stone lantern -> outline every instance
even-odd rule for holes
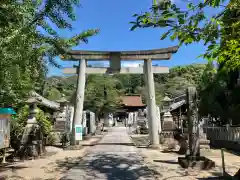
[[[26,102],[28,105],[29,103],[29,116],[27,122],[27,124],[35,124],[37,123],[36,119],[37,109],[37,104],[40,102],[34,97],[30,97]]]
[[[64,96],[60,99],[56,101],[60,104],[60,111],[63,112],[66,108],[66,107],[69,102],[69,100],[68,102]]]
[[[170,110],[170,106],[172,103],[172,99],[171,99],[167,96],[166,95],[162,101],[163,103],[163,110],[165,111],[169,111]]]
[[[170,131],[174,130],[175,126],[174,125],[173,118],[170,112],[170,107],[173,101],[167,96],[165,96],[163,100],[163,113],[164,111],[163,118],[163,131]]]
[[[27,147],[28,149],[29,147],[30,151],[28,155],[34,157],[35,157],[42,153],[43,148],[42,147],[42,136],[36,119],[36,115],[38,111],[37,108],[37,104],[41,103],[35,97],[31,97],[25,102],[29,104],[29,115],[27,120],[27,124],[24,130],[24,132],[21,141],[21,145],[20,149],[21,151],[21,155],[24,156],[24,151],[25,153]]]
[[[55,116],[55,121],[54,126],[55,130],[62,131],[70,130],[69,129],[71,125],[71,122],[69,122],[70,120],[68,117],[69,113],[68,115],[68,106],[69,100],[68,102],[64,96],[62,98],[57,101],[60,105],[59,110],[58,112],[55,112],[54,118]]]

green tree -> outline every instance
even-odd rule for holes
[[[18,109],[17,114],[14,116],[12,121],[11,122],[11,133],[10,131],[11,139],[11,147],[17,150],[20,145],[22,136],[24,132],[24,128],[26,127],[27,121],[29,114],[29,106],[27,105],[24,106]],[[52,121],[46,116],[42,110],[38,108],[37,111],[36,117],[37,123],[41,129],[41,131],[45,136],[49,135],[52,130]]]
[[[104,88],[103,83],[110,85],[116,94],[120,93],[122,95],[132,95],[137,94],[142,96],[144,103],[146,103],[146,93],[145,84],[144,80],[143,75],[131,75],[133,74],[123,75],[115,74],[112,76],[88,75],[87,79],[85,95],[85,109],[89,108],[95,111],[94,106],[99,102],[103,105],[104,93]],[[186,87],[190,85],[198,86],[200,79],[201,75],[204,70],[206,65],[202,64],[191,64],[193,65],[180,66],[171,68],[169,74],[154,74],[155,85],[156,99],[158,105],[160,105],[163,97],[165,96],[165,92],[173,96],[180,93],[185,92]],[[45,92],[44,96],[47,97],[49,90],[56,88],[60,92],[68,97],[74,97],[73,95],[76,90],[76,84],[77,80],[76,76],[63,77],[54,76],[47,78],[44,92]],[[94,98],[96,96],[102,99],[100,102],[98,98]],[[101,105],[97,105],[96,107],[101,107]],[[100,86],[99,83],[102,83]]]
[[[143,76],[144,75],[128,74],[117,74],[113,76],[120,80],[122,86],[125,90],[124,91],[125,93],[131,95],[131,94],[135,94],[137,91],[137,87],[142,86],[144,85]]]
[[[239,87],[236,83],[239,74],[234,71],[224,71],[221,66],[217,69],[213,67],[213,66],[210,62],[206,68],[201,78],[201,83],[199,84],[200,100],[200,107],[199,105],[200,115],[203,116],[209,115],[215,118],[214,123],[218,125],[223,125],[227,123],[231,123],[237,125],[239,124],[239,104],[240,100],[239,91]]]
[[[0,12],[1,26],[0,31],[1,35],[0,40],[0,55],[1,59],[0,64],[0,106],[18,104],[23,101],[25,97],[30,90],[42,91],[47,71],[47,67],[49,63],[52,65],[59,67],[57,63],[54,60],[55,56],[66,53],[66,50],[82,42],[86,43],[88,37],[96,34],[99,30],[93,29],[82,32],[69,39],[61,38],[54,29],[67,29],[71,30],[71,26],[69,23],[69,18],[74,21],[76,19],[74,15],[73,9],[75,5],[79,5],[78,1],[74,0],[59,1],[51,0],[44,1],[42,0],[34,1],[28,0],[26,1],[4,1],[0,3]],[[46,31],[43,35],[39,29]]]
[[[118,106],[119,107],[121,104],[121,94],[123,93],[116,88],[119,83],[120,82],[116,79],[110,76],[100,75],[92,75],[92,76],[88,78],[87,86],[85,92],[85,100],[84,104],[85,108],[97,113],[97,115],[101,115],[104,112],[114,112]]]
[[[240,5],[239,0],[222,1],[218,0],[207,0],[197,4],[189,3],[186,10],[182,10],[169,0],[165,0],[154,4],[153,5],[149,12],[133,15],[136,19],[134,20],[132,30],[139,28],[147,28],[151,27],[168,28],[166,32],[161,37],[162,40],[168,37],[172,40],[178,39],[181,44],[190,44],[196,42],[203,41],[208,47],[206,51],[202,56],[210,61],[215,60],[219,63],[225,62],[225,66],[229,69],[239,68],[240,64],[240,42],[240,27],[239,14]],[[212,16],[205,11],[210,8],[218,10],[218,13]]]
[[[62,96],[63,95],[59,92],[60,91],[55,88],[53,88],[48,92],[47,99],[55,101],[59,100]]]
[[[157,105],[161,105],[161,102],[164,97],[164,90],[165,90],[162,84],[155,83],[155,93],[156,103]],[[143,103],[147,104],[147,92],[146,87],[144,87],[138,86],[136,89],[136,93],[141,95],[143,102]]]

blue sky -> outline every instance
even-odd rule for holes
[[[143,50],[161,48],[177,45],[177,42],[173,42],[169,40],[160,40],[160,36],[166,30],[158,28],[138,29],[134,31],[130,31],[131,25],[129,22],[133,20],[132,15],[136,13],[147,11],[151,5],[152,0],[123,0],[119,1],[107,0],[81,0],[82,7],[76,8],[77,17],[77,21],[72,22],[73,27],[73,31],[65,30],[57,31],[64,37],[70,37],[84,30],[91,28],[99,28],[100,32],[99,35],[90,38],[88,44],[83,44],[73,49],[90,50]],[[174,54],[171,60],[154,62],[152,63],[170,67],[178,65],[183,65],[193,63],[202,63],[207,62],[196,57],[203,53],[205,49],[202,43],[198,43],[188,46],[182,46],[176,54]],[[62,75],[62,70],[57,68],[49,67],[49,75]],[[64,62],[57,58],[57,62],[64,67],[71,67],[75,62]],[[176,4],[183,8],[187,6],[187,1],[183,0],[174,0]]]

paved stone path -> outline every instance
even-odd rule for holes
[[[109,131],[96,146],[92,147],[89,153],[85,157],[81,158],[77,164],[69,170],[66,174],[61,180],[154,180],[153,173],[144,163],[142,157],[139,153],[138,149],[135,147],[133,145],[130,138],[127,133],[127,129],[124,127],[112,127]]]

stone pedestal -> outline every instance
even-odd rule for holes
[[[175,122],[174,124],[173,118],[170,112],[168,111],[164,113],[163,118],[163,131],[173,131],[176,127]]]
[[[162,132],[160,134],[163,139],[164,137],[164,141],[167,142],[174,141],[174,131],[176,127],[176,126],[173,120],[171,113],[168,111],[164,113],[163,117],[163,121]]]

